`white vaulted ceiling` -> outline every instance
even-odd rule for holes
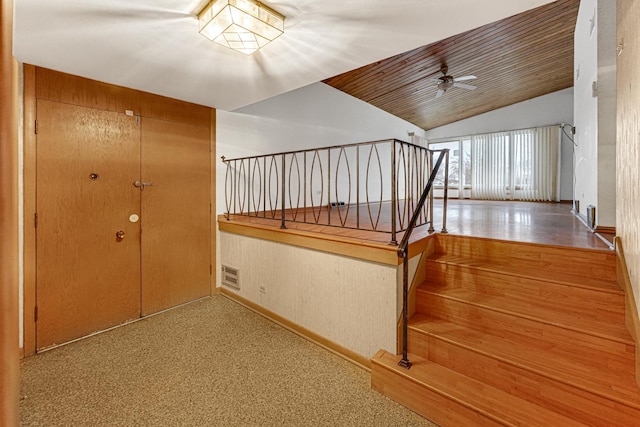
[[[249,57],[210,42],[199,34],[196,15],[206,2],[198,0],[15,0],[14,54],[19,61],[94,79],[226,110],[232,110],[339,74],[504,18],[547,3],[550,0],[451,0],[446,2],[431,0],[274,0],[263,2],[286,17],[284,35]]]

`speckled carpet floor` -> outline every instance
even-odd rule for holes
[[[218,296],[181,307],[23,360],[21,366],[21,425],[29,426],[435,426],[425,419],[372,390],[369,373],[290,332],[222,296]]]

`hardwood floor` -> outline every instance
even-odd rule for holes
[[[543,203],[508,201],[484,201],[451,199],[448,203],[447,218],[447,229],[450,234],[491,238],[495,239],[594,249],[610,249],[608,245],[580,221],[571,211],[571,206],[566,203]],[[318,217],[318,223],[286,222],[287,229],[319,233],[380,243],[389,243],[391,239],[389,204],[383,204],[377,229],[387,232],[356,229],[356,210],[354,206],[344,207],[331,209],[330,226],[325,208]],[[230,221],[258,224],[280,228],[280,214],[277,212],[267,218],[232,215]],[[442,228],[442,200],[435,200],[434,205],[434,228],[439,232]],[[366,228],[372,228],[368,209],[362,205],[359,210],[360,226]],[[414,231],[411,240],[414,241],[428,235],[428,225],[423,225]],[[315,222],[312,211],[307,210],[306,215],[307,221]],[[300,221],[304,216],[304,212],[299,212],[296,217]],[[342,221],[349,228],[339,227]],[[372,209],[374,218],[377,211],[377,207]],[[402,233],[398,233],[397,240],[402,239]],[[286,217],[291,218],[292,213],[288,212]],[[221,217],[219,221],[227,221]]]
[[[502,202],[496,201],[454,200],[449,202],[447,221],[449,233],[468,236],[485,237],[495,239],[586,248],[605,249],[609,247],[584,225],[571,211],[570,205],[565,203]]]

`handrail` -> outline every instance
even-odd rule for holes
[[[286,228],[288,222],[298,222],[387,233],[390,233],[390,244],[397,245],[396,235],[406,230],[410,216],[433,164],[433,151],[428,148],[395,139],[388,139],[291,151],[234,158],[221,158],[227,167],[224,186],[227,221],[233,214],[280,221],[281,228]],[[433,199],[428,206],[423,204],[416,225],[429,224],[429,232],[434,231]]]
[[[354,147],[386,142],[391,141],[395,141],[404,145],[405,145],[420,149],[426,149],[425,147],[415,144],[393,138],[394,139],[385,139],[339,145],[326,146],[315,148],[287,151],[249,156],[227,159],[222,155],[222,162],[228,162],[242,160],[252,159],[256,157],[275,156],[285,155],[308,152],[313,152],[320,149],[322,150],[329,149],[338,149],[350,147]],[[439,149],[434,151],[440,151]]]
[[[448,165],[449,149],[442,150],[436,163],[433,168],[429,179],[423,191],[406,230],[398,247],[398,255],[402,258],[403,264],[403,296],[402,345],[402,358],[398,364],[408,370],[412,364],[408,359],[408,295],[409,291],[408,276],[408,248],[410,237],[416,226],[417,221],[426,200],[431,193],[432,186],[442,162],[446,156],[445,171],[445,182],[444,207],[443,218],[446,218],[446,208],[448,181]],[[444,223],[442,232],[446,234],[446,219]]]

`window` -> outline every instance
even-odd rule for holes
[[[432,150],[436,150],[449,149],[449,184],[450,188],[456,188],[461,189],[466,188],[470,188],[471,180],[471,139],[461,139],[452,141],[433,143],[428,146]],[[444,166],[439,171],[434,182],[434,187],[444,187]],[[437,158],[437,153],[434,157],[434,162]]]
[[[538,128],[476,135],[458,138],[454,140],[440,141],[428,144],[431,150],[449,149],[449,189],[460,190],[470,190],[471,199],[503,200],[525,200],[550,201],[558,199],[559,167],[559,134],[558,125]],[[435,188],[444,188],[444,168],[440,168],[434,183]],[[470,192],[465,192],[465,198]]]

